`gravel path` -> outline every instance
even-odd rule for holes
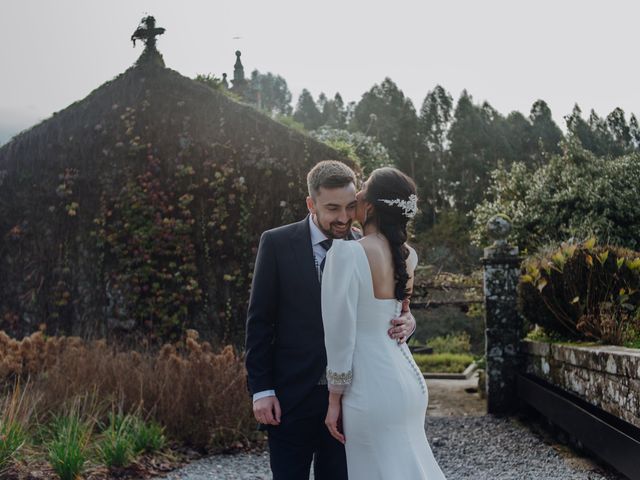
[[[624,477],[605,472],[587,460],[582,460],[574,454],[562,455],[524,425],[513,419],[486,416],[447,417],[427,417],[427,432],[433,451],[448,480],[614,480],[620,480]],[[267,452],[260,454],[246,454],[214,456],[199,460],[169,474],[164,478],[168,480],[264,480],[271,478]]]

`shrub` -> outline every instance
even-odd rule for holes
[[[428,341],[428,346],[433,348],[434,353],[469,354],[471,350],[470,335],[466,332],[461,332],[459,333],[451,334],[434,338]]]
[[[621,345],[637,334],[638,322],[637,311],[640,304],[640,253],[612,246],[595,246],[595,238],[580,244],[565,243],[559,248],[530,257],[523,263],[523,273],[519,287],[519,305],[521,313],[531,323],[539,324],[549,335],[553,332],[570,339],[585,338]]]
[[[484,201],[473,211],[474,225],[472,235],[474,242],[481,245],[488,244],[485,224],[495,214],[506,214],[514,221],[510,241],[531,252],[547,243],[558,243],[570,237],[585,238],[594,235],[603,239],[608,243],[634,249],[640,249],[640,203],[638,199],[638,186],[640,182],[640,154],[634,154],[617,158],[598,158],[574,142],[564,144],[564,154],[553,156],[548,164],[535,171],[529,171],[523,163],[514,163],[510,170],[500,169],[493,172],[491,185]]]
[[[359,132],[350,132],[346,130],[336,129],[325,126],[309,133],[314,138],[325,143],[356,163],[360,165],[365,176],[369,175],[374,169],[386,166],[393,166],[393,163],[385,146],[383,145],[374,138]]]
[[[473,357],[468,354],[437,353],[435,354],[413,354],[414,358],[418,366],[422,372],[429,373],[437,372],[442,373],[462,373],[473,361]]]

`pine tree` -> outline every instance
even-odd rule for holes
[[[537,100],[532,106],[529,117],[532,125],[532,134],[536,145],[535,162],[539,165],[543,164],[550,154],[556,154],[560,153],[560,142],[564,138],[562,132],[552,118],[552,113],[548,106],[544,100]]]
[[[443,187],[447,148],[447,134],[452,120],[453,98],[442,86],[438,85],[428,93],[423,102],[418,121],[418,132],[421,144],[420,152],[422,157],[420,162],[421,166],[419,173],[420,177],[416,179],[421,187],[421,197],[425,204],[421,209],[425,226],[430,226],[435,224],[438,209],[444,207]]]
[[[304,125],[305,129],[310,130],[314,130],[322,125],[322,114],[318,109],[314,100],[311,94],[307,89],[303,89],[299,98],[294,115],[293,116],[294,120]]]
[[[417,118],[415,109],[410,99],[406,98],[403,93],[390,78],[386,78],[380,85],[375,85],[363,95],[360,101],[355,107],[352,120],[350,124],[351,129],[362,132],[377,139],[387,148],[396,166],[409,175],[415,178],[418,146],[417,127]]]

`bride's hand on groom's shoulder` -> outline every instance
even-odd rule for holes
[[[281,408],[278,400],[276,396],[268,396],[256,400],[253,404],[253,410],[255,418],[259,423],[267,425],[274,425],[276,426],[280,424],[281,416]]]
[[[346,439],[342,431],[341,404],[338,400],[338,402],[330,402],[325,420],[325,424],[327,427],[331,435],[337,440],[344,444]]]

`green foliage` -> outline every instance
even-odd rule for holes
[[[627,124],[624,111],[617,106],[606,118],[601,118],[594,110],[590,111],[589,118],[585,121],[582,117],[582,111],[576,103],[571,114],[566,117],[567,128],[573,141],[578,142],[586,149],[598,156],[616,157],[637,151],[640,144],[640,133],[636,117],[632,114]]]
[[[471,351],[470,335],[466,332],[460,332],[458,333],[450,334],[443,336],[436,337],[428,341],[427,345],[433,348],[434,353],[469,354]]]
[[[26,437],[21,425],[14,418],[4,418],[4,414],[0,419],[0,473],[9,466],[10,462],[14,459],[17,453],[25,443]]]
[[[193,79],[196,81],[204,84],[215,90],[223,89],[223,85],[222,80],[214,75],[210,74],[199,74]]]
[[[134,456],[134,448],[132,438],[132,434],[134,418],[130,415],[116,414],[112,412],[109,416],[109,423],[103,430],[97,446],[98,454],[107,467],[124,467],[130,464]]]
[[[308,133],[303,124],[295,120],[293,117],[285,115],[276,115],[275,119],[280,123],[285,126],[292,129],[304,134],[308,134]]]
[[[349,128],[373,137],[388,149],[391,158],[397,167],[409,175],[415,177],[417,169],[419,142],[417,130],[417,116],[413,104],[390,78],[385,78],[381,84],[373,86],[362,98],[355,108],[353,118]]]
[[[513,220],[513,227],[510,239],[522,249],[533,251],[545,244],[561,242],[568,238],[586,238],[592,235],[605,239],[606,243],[634,249],[640,248],[640,205],[637,194],[640,183],[640,155],[636,154],[614,159],[598,158],[574,142],[564,145],[565,151],[561,156],[553,156],[548,164],[535,171],[529,171],[523,163],[516,163],[509,169],[499,168],[492,173],[492,181],[485,200],[474,209],[472,239],[479,245],[487,245],[486,223],[492,216],[500,213],[505,214]]]
[[[75,480],[82,473],[88,458],[88,448],[92,430],[92,424],[81,418],[77,411],[72,411],[69,415],[55,416],[50,426],[51,438],[47,445],[49,463],[62,480]]]
[[[449,272],[469,272],[477,267],[481,252],[479,248],[471,244],[469,221],[467,217],[462,213],[452,209],[445,209],[440,212],[436,223],[425,231],[417,234],[417,243],[422,261],[428,264],[437,266]]]
[[[336,93],[333,99],[328,99],[322,92],[317,100],[318,107],[322,114],[322,125],[332,129],[344,130],[347,125],[347,111],[340,93]]]
[[[154,421],[145,422],[145,421],[138,417],[134,417],[132,428],[132,440],[134,452],[153,452],[163,449],[166,443],[166,438],[164,433],[165,429],[161,425]]]
[[[374,170],[381,167],[393,165],[387,150],[381,143],[372,138],[365,135],[359,132],[349,132],[345,130],[334,129],[327,127],[323,127],[310,133],[312,137],[327,144],[358,163],[366,177]]]
[[[462,373],[473,361],[473,356],[468,354],[440,353],[435,353],[433,354],[414,354],[413,356],[418,366],[422,372],[429,373]]]
[[[453,98],[442,86],[437,85],[425,98],[421,107],[418,122],[418,133],[421,145],[421,156],[415,179],[419,189],[419,195],[422,204],[419,216],[416,220],[418,229],[422,226],[432,226],[437,220],[437,212],[446,205],[446,195],[444,181],[448,157],[447,142],[446,137],[452,120]]]
[[[564,243],[561,247],[528,258],[523,264],[523,273],[519,287],[519,305],[521,313],[530,323],[540,325],[548,335],[559,335],[563,338],[574,339],[584,338],[612,344],[623,344],[636,335],[639,327],[638,309],[640,305],[640,253],[611,246],[595,246],[595,238],[581,244]]]
[[[292,96],[285,79],[279,75],[269,72],[264,74],[255,69],[251,74],[245,94],[245,99],[254,104],[262,110],[273,116],[281,115],[286,116],[290,116],[292,112],[291,102]]]
[[[303,89],[297,103],[295,111],[292,118],[297,122],[302,124],[306,130],[313,130],[319,128],[323,122],[322,114],[318,108],[309,90]]]

